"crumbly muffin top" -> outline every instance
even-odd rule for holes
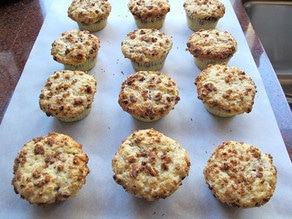
[[[46,82],[43,88],[39,97],[39,103],[40,107],[48,116],[65,117],[74,117],[82,112],[87,109],[91,108],[94,99],[94,95],[96,91],[97,83],[94,76],[90,75],[86,72],[80,71],[62,70],[56,72],[49,77]]]
[[[55,61],[65,64],[80,64],[86,62],[87,60],[96,56],[100,47],[100,40],[94,35],[89,33],[89,31],[71,30],[69,31],[63,32],[61,37],[55,40],[52,44],[51,53]]]
[[[67,12],[69,17],[73,20],[77,22],[80,22],[86,24],[91,24],[99,21],[108,17],[111,11],[111,7],[110,3],[106,0],[73,0],[69,7]]]
[[[56,133],[49,133],[47,136],[34,138],[33,140],[25,144],[15,159],[13,169],[14,175],[12,182],[15,192],[32,204],[36,204],[43,207],[56,201],[63,201],[76,195],[86,181],[86,177],[89,172],[87,165],[88,161],[88,156],[82,150],[82,146],[67,135]]]
[[[243,71],[235,67],[229,67],[225,64],[219,64],[215,65],[209,65],[209,67],[200,72],[196,78],[194,83],[197,86],[198,98],[202,100],[204,104],[208,105],[212,108],[224,111],[230,114],[240,114],[245,112],[247,113],[251,112],[254,103],[254,99],[256,92],[256,87],[251,77],[250,77]]]
[[[170,5],[168,0],[130,0],[128,4],[128,7],[130,11],[133,15],[143,19],[146,19],[151,17],[158,18],[163,16],[167,14],[170,10]]]
[[[121,90],[119,96],[118,102],[123,109],[125,111],[135,116],[149,121],[158,119],[168,114],[174,107],[178,103],[179,99],[179,92],[176,83],[168,76],[160,72],[156,71],[138,71],[127,78],[122,84]]]
[[[136,196],[147,200],[152,201],[162,198],[166,198],[176,191],[181,184],[182,180],[187,176],[191,165],[187,151],[181,147],[178,142],[153,129],[147,129],[143,130],[135,131],[121,144],[112,161],[112,166],[114,173],[113,177],[116,182],[124,187],[126,191]]]
[[[228,141],[217,147],[208,161],[204,171],[206,182],[216,198],[222,202],[234,207],[246,208],[253,207],[258,207],[269,201],[273,194],[277,183],[277,170],[273,163],[273,159],[271,155],[262,152],[257,148],[249,144],[242,142]]]
[[[126,58],[138,62],[150,62],[154,60],[158,60],[167,55],[172,47],[172,42],[170,38],[166,35],[160,31],[156,29],[138,29],[128,33],[124,40],[122,41],[121,46],[122,52]]]
[[[225,7],[223,3],[222,3],[218,0],[186,0],[183,5],[184,8],[187,14],[192,17],[196,17],[202,19],[209,18],[207,19],[213,18],[218,19],[223,17],[225,13]]]
[[[232,56],[236,52],[237,48],[237,42],[235,38],[229,33],[225,31],[221,31],[214,29],[209,30],[200,30],[192,34],[187,42],[187,49],[194,57],[198,58],[202,58],[214,60],[219,60],[226,59]]]

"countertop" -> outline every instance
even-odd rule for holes
[[[1,122],[18,81],[20,77],[33,45],[37,37],[49,7],[52,0],[22,0],[20,1],[1,1],[0,6],[0,28],[2,32],[0,36],[0,112],[0,122]],[[240,0],[231,0],[232,4],[241,26],[262,79],[281,133],[289,155],[292,161],[292,114],[284,95],[273,68],[263,47],[253,28],[251,23]]]

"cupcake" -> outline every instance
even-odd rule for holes
[[[219,64],[215,65],[211,65],[198,74],[194,82],[197,87],[198,98],[202,100],[207,110],[212,114],[221,117],[229,117],[240,114],[244,113],[248,113],[252,111],[252,109],[256,92],[256,87],[253,80],[246,73],[239,69],[235,67],[229,67],[224,64]]]
[[[148,1],[142,0],[130,0],[128,4],[128,7],[133,16],[135,20],[135,22],[138,28],[152,28],[159,29],[163,26],[165,19],[166,15],[170,10],[170,5],[168,0],[146,0]]]
[[[195,31],[197,31],[201,29],[213,29],[215,28],[217,24],[219,19],[223,17],[225,13],[225,7],[223,3],[222,3],[218,0],[186,0],[183,5],[186,14],[187,24],[189,28]]]
[[[196,64],[201,70],[205,68],[210,64],[227,63],[232,57],[237,50],[237,42],[235,38],[229,33],[225,31],[221,31],[214,29],[210,30],[201,30],[196,32],[192,34],[187,42],[187,50],[194,56],[194,60]]]
[[[146,129],[144,130],[135,131],[123,141],[118,150],[115,154],[112,160],[112,168],[114,173],[113,177],[117,184],[121,185],[127,192],[137,197],[150,201],[154,201],[167,198],[175,192],[182,184],[183,179],[188,176],[191,164],[187,151],[180,146],[178,142],[153,129]]]
[[[168,76],[160,72],[156,71],[139,71],[129,76],[123,83],[119,95],[118,102],[122,109],[127,112],[140,121],[149,122],[157,121],[168,114],[180,100],[179,96],[179,92],[176,83]]]
[[[73,30],[63,32],[61,37],[57,39],[52,43],[51,54],[54,60],[65,65],[65,69],[70,70],[75,70],[88,71],[94,67],[96,63],[97,59],[98,51],[100,47],[100,40],[95,35],[91,34],[87,31]]]
[[[111,11],[111,7],[110,3],[106,0],[73,0],[69,7],[67,12],[69,17],[73,20],[77,22],[78,25],[81,30],[87,30],[91,32],[96,32],[102,29],[106,26],[108,18],[109,15]]]
[[[16,193],[20,195],[20,197],[26,200],[31,204],[34,204],[43,207],[58,201],[64,201],[70,198],[76,196],[86,181],[86,176],[88,175],[89,171],[87,164],[89,160],[87,154],[83,153],[82,146],[69,136],[57,133],[49,133],[47,136],[39,137],[33,139],[25,144],[14,160],[12,184]]]
[[[130,59],[133,67],[137,71],[159,71],[163,66],[166,58],[173,44],[171,40],[168,36],[156,29],[139,29],[128,33],[124,40],[122,41],[121,46],[122,52],[125,57],[126,58]]]
[[[204,174],[207,185],[212,192],[215,198],[216,198],[221,202],[233,207],[244,208],[259,207],[267,203],[273,195],[276,187],[277,179],[277,170],[273,163],[273,159],[271,155],[263,152],[254,146],[243,142],[227,141],[218,146],[213,152],[204,169]]]
[[[90,112],[94,98],[94,95],[96,91],[97,83],[93,76],[81,71],[62,70],[56,72],[49,77],[46,82],[43,88],[39,97],[39,101],[40,109],[45,112],[47,116],[53,116],[64,122],[71,122],[80,120],[87,116]]]

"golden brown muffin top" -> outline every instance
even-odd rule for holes
[[[75,197],[83,185],[86,181],[86,177],[90,171],[87,166],[88,160],[88,156],[82,150],[82,145],[78,143],[69,136],[57,133],[49,133],[47,136],[34,138],[33,140],[25,144],[15,159],[13,168],[14,176],[12,182],[16,193],[31,203],[44,207],[49,204],[59,201],[63,201],[71,197]]]
[[[133,15],[143,19],[152,18],[158,18],[163,16],[167,14],[170,10],[170,5],[168,0],[130,0],[128,4],[128,7],[130,11]]]
[[[63,32],[61,37],[57,39],[52,43],[51,54],[53,56],[54,60],[63,64],[78,64],[85,63],[87,60],[96,56],[100,47],[100,40],[96,36],[92,34],[91,35],[89,31],[72,30]]]
[[[225,7],[223,3],[222,3],[218,0],[186,0],[183,5],[184,8],[186,13],[190,16],[202,19],[211,18],[213,18],[218,19],[223,17],[225,13]]]
[[[214,29],[209,30],[200,30],[192,34],[187,42],[187,49],[194,57],[199,58],[215,60],[219,60],[226,59],[232,56],[236,52],[237,48],[237,42],[235,38],[231,34],[226,31],[221,31]]]
[[[156,29],[138,29],[128,33],[124,40],[122,41],[121,46],[122,52],[126,58],[138,62],[142,62],[146,63],[154,60],[158,60],[167,55],[172,47],[172,42],[170,38],[166,35],[160,31]]]
[[[277,170],[273,163],[272,155],[264,153],[257,148],[249,144],[243,142],[227,141],[217,147],[208,161],[204,171],[206,182],[216,198],[222,202],[234,207],[245,208],[262,206],[264,204],[269,201],[273,194],[276,187],[277,179]]]
[[[194,82],[197,87],[198,97],[205,104],[212,108],[224,111],[227,113],[232,115],[251,112],[254,103],[254,99],[256,92],[256,87],[252,78],[248,76],[245,72],[235,67],[229,67],[225,64],[218,64],[210,66],[199,73]]]
[[[127,192],[136,196],[150,201],[154,201],[162,198],[166,198],[175,192],[180,186],[182,181],[188,174],[191,163],[187,151],[181,147],[178,142],[153,129],[146,129],[144,130],[134,131],[131,135],[127,137],[125,141],[121,144],[112,161],[112,166],[114,173],[113,177],[116,182],[125,188]]]
[[[110,3],[106,0],[73,0],[69,7],[67,12],[69,17],[73,20],[77,22],[80,22],[86,24],[91,24],[99,21],[108,17],[111,11],[111,7]]]
[[[65,117],[74,117],[82,112],[87,109],[91,108],[94,99],[94,95],[96,91],[97,83],[94,76],[90,75],[86,72],[80,71],[62,70],[56,72],[49,77],[46,82],[43,88],[39,97],[39,103],[40,107],[48,116]]]
[[[146,121],[154,121],[161,118],[169,113],[179,101],[179,92],[176,83],[168,76],[160,72],[156,71],[138,71],[128,77],[122,84],[121,90],[119,96],[118,102],[125,112],[126,111],[134,116]]]

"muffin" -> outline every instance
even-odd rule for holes
[[[133,67],[137,71],[159,71],[163,66],[166,58],[168,54],[171,49],[173,44],[171,40],[168,36],[156,29],[139,29],[128,33],[124,40],[122,41],[121,46],[122,52],[125,57],[126,58],[130,59]]]
[[[277,181],[277,170],[273,163],[273,159],[271,155],[262,152],[257,148],[249,144],[242,142],[228,141],[223,143],[214,150],[204,169],[204,174],[206,182],[215,197],[221,202],[233,207],[244,208],[259,207],[268,202],[273,195]]]
[[[215,28],[217,24],[219,19],[223,17],[225,13],[225,7],[223,3],[222,3],[218,0],[186,0],[183,5],[186,14],[187,24],[189,28],[195,31],[197,31],[201,29],[213,29]]]
[[[138,71],[128,77],[122,84],[121,89],[119,95],[118,102],[122,109],[130,114],[137,119],[141,121],[147,122],[151,122],[156,121],[167,115],[174,107],[180,99],[179,95],[179,91],[175,82],[168,76],[160,72],[156,71]]]
[[[70,70],[75,70],[88,71],[94,67],[96,63],[97,59],[98,51],[100,47],[100,40],[94,35],[89,33],[88,31],[71,30],[69,31],[63,32],[61,37],[57,39],[52,43],[51,54],[54,60],[65,65],[65,69]]]
[[[69,17],[73,20],[77,22],[78,25],[81,30],[87,30],[91,32],[96,32],[101,30],[105,27],[107,23],[108,17],[111,11],[111,4],[106,0],[73,0],[69,7],[67,12],[68,16]]]
[[[39,104],[42,111],[46,113],[47,116],[53,116],[64,122],[70,122],[77,121],[82,119],[88,115],[91,109],[94,98],[94,94],[96,93],[97,83],[94,76],[87,74],[87,72],[66,70],[62,70],[56,72],[49,77],[46,82],[43,88],[39,97]]]
[[[235,67],[229,67],[225,64],[219,64],[215,65],[211,65],[206,69],[200,72],[196,78],[194,83],[197,87],[198,98],[202,100],[207,110],[214,115],[221,117],[229,117],[243,113],[247,113],[251,112],[254,102],[255,95],[257,91],[253,80],[243,71]]]
[[[52,203],[59,201],[64,201],[72,197],[76,196],[86,181],[86,177],[89,173],[89,169],[87,165],[88,161],[88,156],[82,150],[82,145],[78,143],[70,137],[66,135],[57,133],[49,133],[47,136],[35,138],[25,144],[21,150],[17,155],[14,162],[13,171],[14,176],[12,180],[12,184],[16,193],[20,195],[20,197],[28,201],[29,203],[44,207]]]
[[[130,0],[128,4],[128,7],[133,16],[135,20],[135,22],[138,28],[152,28],[159,29],[163,26],[165,19],[166,15],[170,10],[170,5],[168,0],[146,0],[148,1],[142,0]]]
[[[114,173],[113,178],[119,184],[129,193],[137,197],[149,201],[153,201],[166,198],[173,194],[179,187],[182,183],[182,180],[188,175],[191,163],[187,151],[181,147],[178,142],[153,129],[146,129],[144,130],[134,131],[131,135],[127,137],[125,141],[121,144],[112,161],[112,168]]]
[[[194,60],[196,64],[201,70],[205,68],[210,64],[217,64],[225,62],[226,63],[228,62],[237,50],[237,42],[235,38],[229,33],[225,31],[221,31],[214,29],[210,30],[201,30],[196,32],[192,34],[187,42],[187,50],[194,56]]]

